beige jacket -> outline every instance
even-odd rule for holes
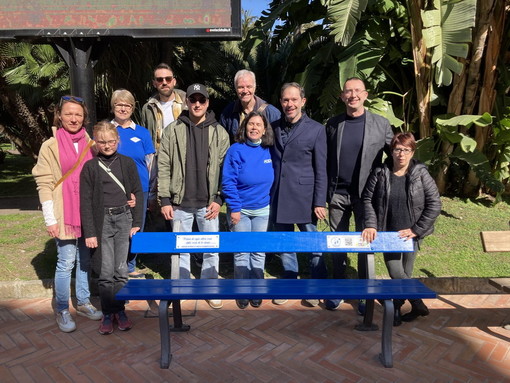
[[[160,145],[162,135],[165,128],[163,125],[163,112],[162,114],[159,98],[159,94],[150,98],[146,104],[142,108],[140,125],[148,129],[151,135],[155,149],[158,150]],[[187,106],[185,101],[186,95],[184,91],[178,89],[174,89],[175,96],[172,111],[175,120],[177,120],[183,110],[187,110]]]
[[[52,200],[53,204],[54,215],[59,225],[59,239],[74,239],[74,237],[65,234],[63,207],[62,182],[55,189],[55,185],[62,176],[62,172],[59,159],[58,143],[55,136],[57,127],[52,127],[53,136],[43,143],[40,150],[37,163],[32,170],[37,186],[39,197],[41,203]],[[91,138],[86,133],[87,141]]]

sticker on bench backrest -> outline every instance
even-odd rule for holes
[[[357,248],[361,249],[363,248],[370,249],[370,244],[363,241],[361,235],[327,235],[327,247],[330,249],[340,249],[347,248],[345,249]]]
[[[176,235],[176,249],[186,249],[209,248],[219,248],[220,244],[219,243],[219,235]]]

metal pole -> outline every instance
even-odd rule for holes
[[[93,69],[102,50],[103,44],[99,40],[92,38],[65,38],[63,39],[55,39],[53,42],[61,56],[65,61],[69,68],[72,95],[83,98],[88,110],[89,123],[85,126],[90,135],[92,128],[97,119],[96,108],[94,93],[94,73]]]

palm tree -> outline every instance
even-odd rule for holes
[[[69,87],[67,68],[65,64],[58,56],[50,45],[34,45],[24,42],[2,42],[0,46],[0,97],[2,101],[4,113],[9,116],[11,123],[3,126],[3,131],[22,153],[36,159],[41,144],[51,134],[52,114],[52,105]]]

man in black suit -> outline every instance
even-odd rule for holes
[[[327,185],[326,162],[326,138],[324,126],[308,117],[302,110],[306,101],[304,90],[297,82],[283,84],[280,98],[283,114],[282,118],[272,124],[275,136],[275,143],[271,150],[275,179],[271,192],[271,220],[275,231],[294,231],[294,224],[298,225],[299,231],[317,231],[317,220],[326,218],[326,191]],[[297,278],[298,272],[298,264],[296,253],[280,253],[284,270],[283,278]],[[311,253],[310,258],[311,278],[327,278],[327,272],[322,253]],[[314,306],[318,304],[317,300],[308,300],[308,304]],[[274,300],[274,304],[283,304],[287,300]]]
[[[349,232],[349,225],[350,217],[354,214],[356,231],[363,231],[363,204],[360,198],[371,170],[382,163],[383,150],[389,153],[389,147],[393,134],[391,127],[387,119],[365,110],[364,103],[368,95],[363,81],[358,78],[350,78],[345,83],[340,97],[346,106],[346,112],[330,119],[326,124],[327,144],[327,163],[329,215],[331,231]],[[333,258],[333,278],[344,278],[347,257],[347,253],[334,253]],[[358,278],[367,278],[366,265],[358,255]],[[342,300],[325,301],[326,309],[335,310],[341,304]]]

